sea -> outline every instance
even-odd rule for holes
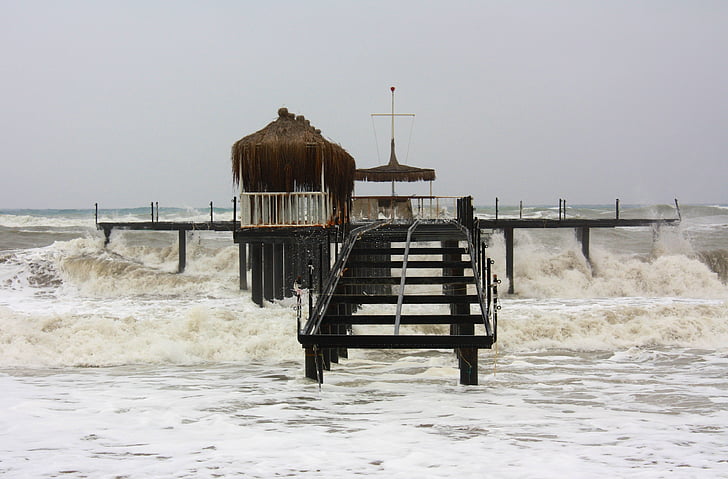
[[[479,352],[479,386],[461,386],[453,351],[409,350],[355,350],[325,373],[323,385],[304,378],[304,354],[296,339],[296,304],[288,299],[256,307],[248,291],[239,291],[238,250],[229,233],[192,232],[187,243],[187,270],[177,274],[177,233],[115,231],[108,246],[95,226],[95,210],[0,210],[0,478],[272,478],[276,477],[499,478],[728,478],[728,205],[681,205],[679,226],[592,229],[590,262],[585,259],[572,229],[515,231],[514,294],[507,294],[504,239],[499,231],[485,232],[494,271],[501,279],[497,347]],[[619,214],[624,218],[674,218],[679,214],[674,205],[624,205]],[[557,218],[560,211],[554,206],[499,207],[499,217]],[[159,221],[207,221],[210,212],[204,208],[160,208]],[[99,221],[147,221],[148,207],[99,211]],[[568,206],[567,217],[606,218],[615,216],[614,205]],[[476,207],[478,216],[493,218],[494,207]],[[217,218],[233,213],[220,209]]]

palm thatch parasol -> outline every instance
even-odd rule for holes
[[[398,162],[396,158],[394,140],[392,137],[391,144],[391,148],[390,159],[387,165],[380,166],[366,169],[357,169],[355,173],[355,180],[360,181],[383,182],[405,182],[428,181],[434,181],[436,177],[434,169],[422,168],[405,165]]]
[[[392,182],[392,196],[395,196],[394,183],[398,182],[435,181],[435,169],[421,168],[400,164],[397,160],[395,152],[394,125],[394,120],[396,116],[415,116],[412,114],[396,114],[394,106],[395,90],[395,86],[390,87],[392,98],[392,111],[388,114],[373,114],[372,116],[391,116],[391,148],[389,164],[366,169],[357,169],[355,175],[355,181],[386,182]]]
[[[348,221],[349,207],[354,186],[355,161],[352,156],[339,145],[326,140],[318,129],[314,128],[303,116],[289,113],[287,108],[279,108],[277,118],[262,129],[237,141],[232,147],[232,166],[233,180],[236,185],[241,183],[245,192],[283,192],[328,191],[331,196],[335,214],[338,221]]]

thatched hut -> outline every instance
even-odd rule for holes
[[[291,113],[285,108],[279,108],[277,118],[262,129],[237,141],[232,147],[232,170],[234,183],[241,185],[244,192],[277,192],[281,193],[326,191],[330,194],[333,210],[332,221],[338,223],[348,221],[351,198],[354,186],[355,160],[341,146],[325,139],[319,130],[315,128],[302,116]]]

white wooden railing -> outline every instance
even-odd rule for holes
[[[457,216],[457,201],[459,197],[449,196],[357,196],[353,198],[352,220],[361,221],[382,219],[403,220],[430,219],[451,219]]]
[[[325,225],[331,222],[332,210],[330,195],[324,192],[242,192],[240,196],[241,214],[241,227],[258,226],[310,226]]]

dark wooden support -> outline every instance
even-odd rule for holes
[[[251,275],[252,288],[251,293],[253,302],[262,308],[263,304],[263,245],[259,242],[250,243]]]
[[[273,301],[274,297],[274,247],[272,243],[263,243],[263,298],[268,301]]]
[[[577,236],[580,242],[583,255],[589,264],[590,262],[590,228],[585,226],[584,226],[577,229]]]
[[[186,265],[186,230],[178,230],[178,273],[184,272]]]
[[[112,229],[113,228],[105,228],[103,229],[105,238],[104,245],[105,246],[107,246],[108,245],[110,241],[110,237]]]
[[[305,350],[305,376],[310,379],[323,382],[323,359],[320,350],[315,350],[307,347]]]
[[[285,291],[284,260],[284,249],[282,243],[276,243],[274,246],[274,263],[273,267],[274,271],[274,291],[275,299],[283,299],[285,295]]]
[[[478,385],[478,348],[458,348],[458,355],[460,371],[460,385]],[[461,328],[461,334],[475,334],[473,333],[465,333]],[[474,326],[470,325],[473,330],[474,332]]]
[[[292,243],[285,243],[282,245],[283,251],[283,296],[287,298],[293,296],[293,287],[296,277],[294,273],[292,247]]]
[[[504,232],[506,251],[506,276],[509,282],[508,293],[510,294],[514,294],[514,280],[513,276],[514,256],[514,229],[511,227],[504,228]]]
[[[247,273],[247,254],[246,243],[241,241],[238,245],[239,249],[239,284],[240,290],[248,290]]]
[[[478,366],[477,362],[478,348],[456,348],[460,372],[460,384],[467,385],[478,385]],[[443,275],[453,277],[463,277],[463,283],[443,284],[444,294],[455,296],[467,296],[467,285],[464,278],[465,273],[463,266],[443,268]],[[475,334],[474,324],[471,322],[451,323],[451,335],[458,336]],[[450,306],[450,312],[452,316],[468,316],[470,312],[470,303],[452,302]],[[443,261],[455,263],[462,260],[462,255],[458,253],[443,254]],[[443,248],[458,248],[458,241],[442,241]],[[467,211],[469,205],[465,203],[460,206]]]

